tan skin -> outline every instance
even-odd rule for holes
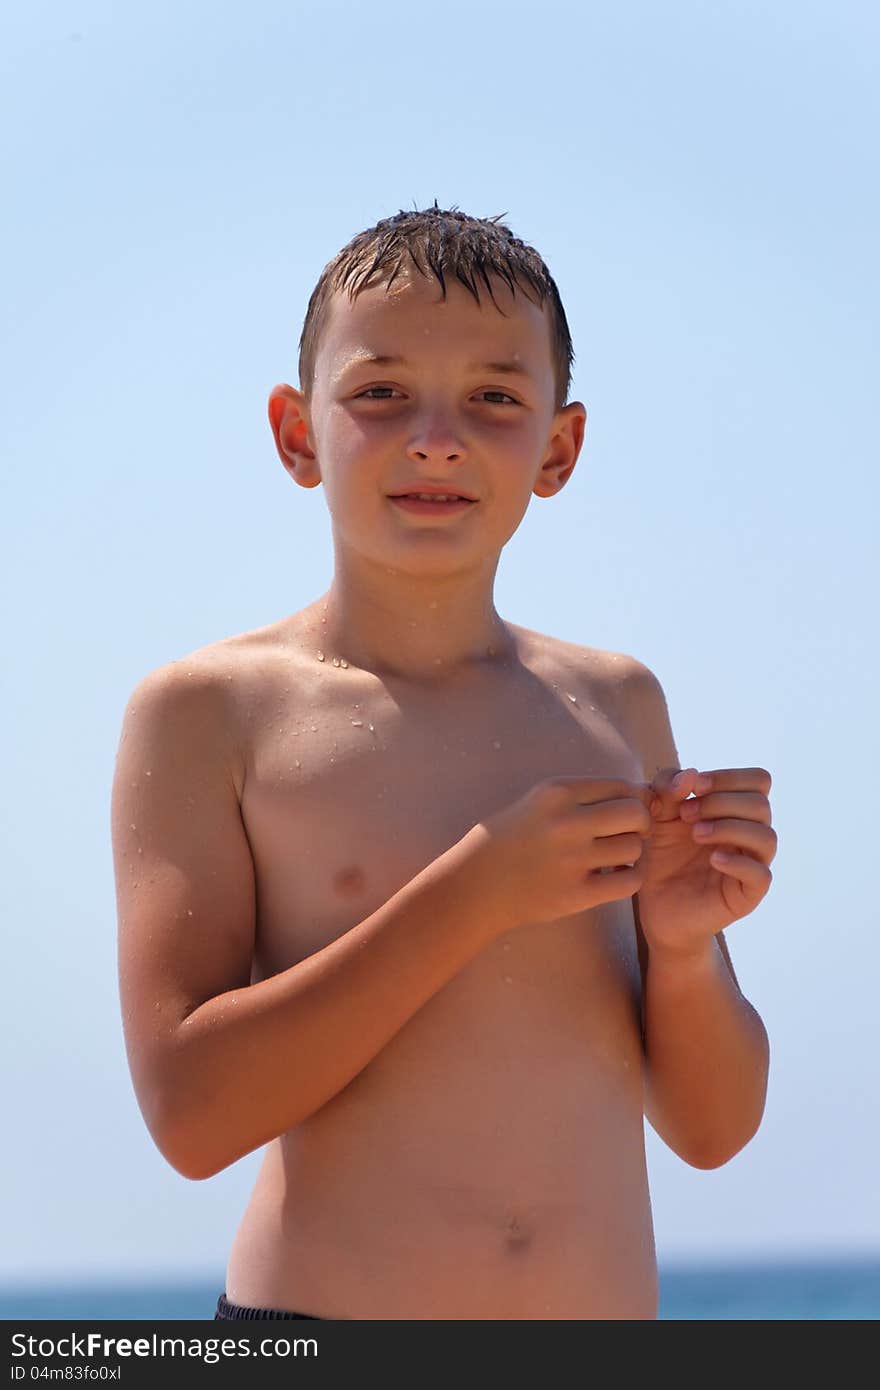
[[[716,1045],[739,1076],[758,1066],[720,929],[756,904],[775,849],[762,769],[726,770],[702,805],[754,867],[733,878],[706,866],[709,852],[679,813],[697,771],[676,792],[670,785],[677,759],[665,715],[640,662],[544,636],[500,619],[491,597],[498,557],[533,496],[552,497],[567,483],[581,449],[586,412],[580,402],[554,411],[548,323],[542,311],[495,286],[507,318],[452,283],[445,304],[435,283],[414,279],[389,298],[381,289],[336,304],[321,346],[313,400],[284,384],[269,397],[270,422],[284,468],[304,488],[325,484],[337,561],[329,593],[288,619],[194,653],[174,667],[225,696],[222,746],[253,868],[254,932],[250,984],[274,978],[344,936],[480,821],[500,828],[485,865],[486,913],[508,910],[499,890],[536,837],[513,806],[547,778],[614,779],[633,795],[630,826],[654,848],[639,879],[643,922],[637,932],[631,894],[552,919],[503,926],[340,1091],[301,1122],[270,1141],[232,1248],[225,1290],[230,1301],[337,1318],[519,1319],[655,1318],[657,1278],[644,1149],[643,1112],[684,1157],[742,1146],[757,1112],[753,1086],[706,1131],[710,1101],[681,1085],[675,1018],[721,1017],[729,1007],[731,1023]],[[156,785],[123,781],[137,775],[138,724],[131,719],[113,818],[121,910],[134,916],[133,865]],[[199,1000],[247,984],[210,930],[222,908],[187,921],[187,1007],[167,1003],[168,1028]],[[468,514],[433,523],[398,514],[385,494],[425,478],[468,490],[479,499]],[[124,929],[120,960],[124,1007],[173,977],[174,943],[152,972],[145,940]],[[139,1096],[146,1111],[145,1024],[128,1023],[126,1037]],[[529,377],[496,377],[467,364],[502,359],[525,363]],[[407,357],[409,366],[350,367],[363,349]],[[650,948],[653,974],[648,1041],[643,1043],[643,978]],[[658,1058],[653,1087],[646,1087],[646,1045]],[[512,392],[519,410],[484,395]],[[277,1065],[310,1066],[307,1055]],[[723,966],[709,981],[718,946]]]

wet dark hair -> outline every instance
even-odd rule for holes
[[[540,307],[549,299],[553,362],[556,393],[554,408],[559,411],[568,401],[574,356],[568,324],[556,284],[539,253],[515,236],[499,219],[506,214],[484,219],[470,216],[456,209],[439,209],[436,199],[432,208],[408,211],[402,210],[354,236],[325,267],[310,297],[299,345],[299,386],[308,400],[312,395],[318,344],[333,294],[347,288],[350,302],[363,290],[384,282],[389,288],[403,267],[406,252],[418,271],[427,278],[433,271],[446,298],[445,274],[455,275],[480,304],[476,280],[479,274],[497,308],[489,275],[499,275],[515,295],[517,282],[533,304],[532,289]]]

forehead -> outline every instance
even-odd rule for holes
[[[490,275],[494,304],[483,281],[477,281],[480,302],[453,276],[445,273],[446,298],[433,274],[428,278],[414,271],[398,277],[390,288],[382,283],[362,292],[354,301],[349,301],[347,289],[333,293],[318,351],[319,372],[336,378],[361,359],[371,356],[399,356],[415,363],[427,353],[439,352],[476,361],[499,359],[518,362],[538,381],[552,380],[551,336],[548,306],[535,304],[518,285],[515,294],[500,277]]]

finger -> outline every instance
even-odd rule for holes
[[[766,797],[756,792],[738,792],[728,793],[718,792],[691,798],[680,805],[679,814],[683,820],[694,822],[707,819],[715,819],[726,816],[747,820],[751,820],[769,825],[772,821],[771,805]]]
[[[603,779],[588,777],[561,776],[550,779],[551,783],[567,792],[577,805],[588,805],[619,798],[636,798],[649,808],[653,795],[652,784],[645,782],[638,782],[621,779]]]
[[[731,846],[745,851],[767,865],[775,858],[777,850],[777,835],[772,827],[751,821],[724,818],[719,820],[699,821],[692,828],[692,837],[696,843],[722,847]]]
[[[640,834],[632,832],[600,837],[593,840],[585,848],[583,861],[591,867],[601,866],[606,868],[632,865],[638,861],[643,851],[643,840]]]
[[[772,786],[772,776],[765,768],[754,767],[750,768],[717,769],[700,772],[700,777],[706,780],[707,785],[696,788],[701,792],[709,791],[742,792],[754,791],[768,797]]]
[[[603,838],[626,832],[635,832],[647,837],[651,834],[652,827],[650,814],[646,806],[637,798],[629,797],[600,802],[589,805],[578,805],[571,814],[568,822],[580,835],[586,831],[593,838]]]
[[[694,767],[682,770],[676,768],[666,768],[659,771],[651,784],[654,794],[650,807],[651,813],[655,819],[663,821],[677,819],[679,805],[694,791],[699,773]]]
[[[743,915],[752,910],[761,901],[768,891],[773,877],[771,870],[764,864],[759,862],[747,855],[731,854],[716,850],[711,857],[711,862],[718,872],[734,880],[738,883],[743,901]]]

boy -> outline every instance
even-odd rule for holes
[[[764,898],[776,849],[764,769],[679,770],[662,688],[634,658],[548,637],[500,619],[492,599],[497,561],[532,497],[553,498],[570,478],[584,438],[585,406],[566,402],[573,353],[559,293],[542,259],[501,224],[435,206],[361,232],[326,268],[310,300],[300,346],[300,390],[281,384],[269,395],[270,424],[283,466],[301,487],[325,486],[336,562],[330,591],[294,616],[210,646],[152,672],[135,688],[125,715],[112,796],[121,996],[129,1064],[142,1114],[160,1151],[181,1175],[202,1180],[266,1145],[255,1189],[237,1233],[215,1317],[357,1319],[655,1319],[657,1275],[644,1147],[643,1116],[683,1160],[702,1169],[723,1165],[754,1136],[763,1114],[770,1049],[761,1019],[739,991],[721,930]]]

